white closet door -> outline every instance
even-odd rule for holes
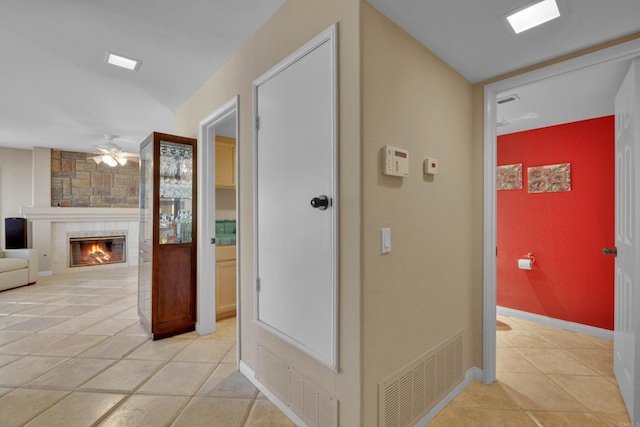
[[[290,57],[255,83],[255,105],[258,125],[255,138],[256,172],[256,276],[259,287],[257,294],[257,319],[292,344],[330,366],[336,367],[337,268],[336,263],[336,204],[335,53],[335,29],[331,28]]]
[[[640,340],[638,334],[640,330],[640,271],[638,267],[640,263],[640,171],[640,59],[634,59],[615,99],[616,188],[616,243],[617,255],[615,263],[615,319],[614,342],[614,371],[623,397],[633,425],[640,425]]]

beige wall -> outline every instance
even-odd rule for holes
[[[240,211],[238,220],[241,228],[240,254],[241,276],[241,359],[253,369],[257,370],[256,345],[260,344],[308,377],[339,400],[339,419],[342,426],[360,426],[360,172],[360,113],[359,0],[289,0],[278,10],[178,112],[176,118],[176,132],[196,138],[200,121],[235,95],[239,94],[239,136],[238,140]],[[339,25],[339,75],[340,95],[339,99],[340,215],[340,304],[339,347],[340,373],[335,373],[253,323],[254,298],[253,273],[253,215],[252,82],[298,48],[335,22]]]
[[[7,148],[0,148],[0,248],[5,248],[5,241],[4,218],[9,217],[23,217],[20,213],[20,208],[24,206],[30,206],[32,202],[32,151],[19,149]]]
[[[477,345],[482,322],[481,217],[482,201],[476,194],[482,191],[482,159],[474,157],[472,120],[473,110],[472,85],[460,75],[370,5],[364,2],[361,9],[362,75],[362,129],[363,135],[362,172],[362,219],[363,405],[363,426],[377,425],[377,401],[378,383],[461,330],[464,335],[463,371],[480,364],[482,347]],[[407,179],[381,175],[380,152],[385,143],[409,150],[410,175]],[[392,251],[385,255],[380,254],[380,230],[390,226],[392,233]],[[440,173],[433,178],[423,174],[423,159],[434,156],[440,163]]]

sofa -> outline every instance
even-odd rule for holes
[[[38,265],[38,255],[36,250],[32,249],[9,249],[5,250],[0,250],[0,291],[35,283],[37,279],[39,270]]]

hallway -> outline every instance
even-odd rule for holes
[[[195,332],[153,342],[139,324],[137,310],[137,267],[118,269],[106,269],[40,278],[36,285],[0,292],[0,425],[5,426],[148,426],[290,426],[294,425],[241,374],[235,370],[236,344],[236,325],[235,317],[218,322],[216,334],[201,337]]]
[[[497,381],[489,387],[474,381],[443,410],[429,425],[434,427],[455,426],[505,426],[522,427],[526,426],[581,427],[601,426],[622,427],[631,425],[613,373],[613,341],[568,331],[506,316],[498,315],[497,334]]]

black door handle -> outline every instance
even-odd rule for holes
[[[326,195],[322,195],[318,197],[314,197],[311,201],[311,206],[314,208],[321,210],[326,210],[330,204],[330,200]]]
[[[617,255],[617,248],[615,247],[613,248],[604,248],[602,249],[602,253],[605,255],[613,255],[615,258]]]

